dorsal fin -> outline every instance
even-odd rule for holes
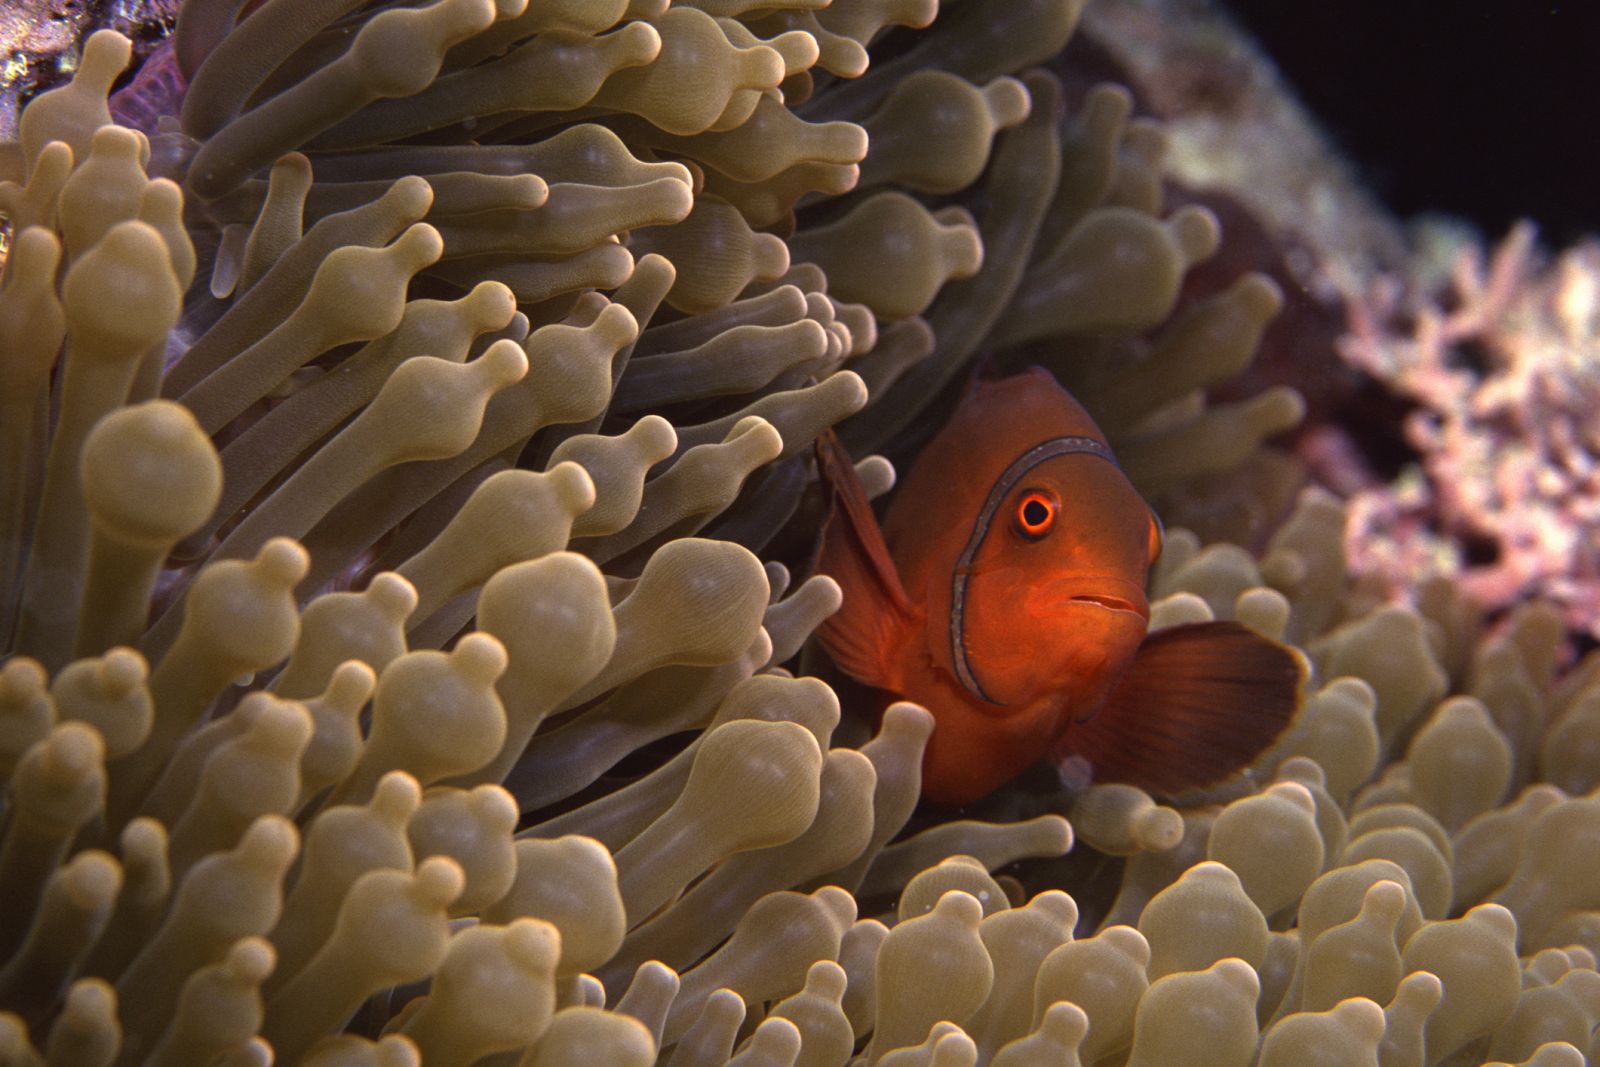
[[[835,578],[844,593],[841,609],[821,624],[816,634],[836,665],[858,681],[881,688],[895,688],[891,665],[916,624],[917,612],[904,588],[851,459],[831,428],[819,437],[816,444],[817,466],[829,504],[814,570]]]
[[[1277,740],[1297,712],[1306,675],[1303,661],[1290,649],[1229,620],[1171,626],[1148,635],[1102,706],[1089,720],[1073,724],[1059,742],[1054,757],[1081,756],[1090,763],[1095,781],[1124,782],[1167,796],[1212,786],[1248,766]]]

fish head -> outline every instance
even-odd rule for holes
[[[913,599],[927,605],[926,653],[982,707],[998,716],[1051,694],[1071,712],[1102,695],[1143,639],[1149,616],[1144,582],[1160,544],[1160,523],[1121,470],[1093,418],[1046,372],[1036,368],[1005,379],[975,382],[941,433],[931,441],[907,476],[884,522],[888,544]]]
[[[949,613],[952,662],[957,676],[980,699],[1002,706],[1027,704],[1053,693],[1059,706],[1087,711],[1102,697],[1145,637],[1150,612],[1144,582],[1159,545],[1159,528],[1153,514],[1103,448],[1085,448],[1096,442],[1067,438],[1054,441],[1043,458],[1016,473],[1014,484],[1002,487],[974,524],[967,549],[952,570]]]

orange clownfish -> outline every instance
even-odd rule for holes
[[[903,480],[880,529],[844,448],[831,433],[818,444],[819,466],[832,502],[816,568],[840,581],[843,608],[819,627],[820,643],[845,674],[930,709],[937,722],[923,760],[923,795],[935,803],[960,806],[992,791],[1041,757],[1086,759],[1096,781],[1125,782],[1167,795],[1212,785],[1245,767],[1279,736],[1297,708],[1305,669],[1296,653],[1232,621],[1179,625],[1148,634],[1147,573],[1162,544],[1159,521],[1122,472],[1097,425],[1047,372],[1037,368],[1002,380],[976,382]]]

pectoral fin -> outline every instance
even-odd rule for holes
[[[1096,781],[1129,783],[1156,793],[1170,795],[1211,786],[1247,767],[1279,738],[1299,707],[1307,669],[1298,653],[1235,622],[1209,622],[1169,627],[1148,635],[1101,708],[1089,720],[1071,725],[1057,747],[1056,759],[1077,755],[1089,761]]]
[[[860,682],[881,688],[897,688],[890,671],[896,653],[914,630],[917,614],[901,582],[852,461],[831,429],[818,438],[816,449],[820,475],[829,500],[829,512],[824,524],[815,570],[838,581],[844,594],[841,609],[822,623],[816,632],[824,648],[840,668]]]

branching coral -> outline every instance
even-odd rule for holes
[[[1568,626],[1600,637],[1600,562],[1595,557],[1597,441],[1590,423],[1600,381],[1595,374],[1597,270],[1600,252],[1590,243],[1566,251],[1552,264],[1540,264],[1530,225],[1513,231],[1486,263],[1471,247],[1442,252],[1450,266],[1437,294],[1428,280],[1381,279],[1352,303],[1352,332],[1344,348],[1345,357],[1416,407],[1406,422],[1406,439],[1421,461],[1392,485],[1378,485],[1369,474],[1354,498],[1353,557],[1359,570],[1393,581],[1414,581],[1427,573],[1450,569],[1486,607],[1502,608],[1535,593],[1562,607]]]
[[[0,289],[4,463],[0,465],[1,774],[8,783],[0,868],[0,1060],[10,1063],[755,1064],[1103,1062],[1248,1064],[1294,1062],[1327,1047],[1343,1062],[1424,1063],[1562,1055],[1591,1041],[1598,900],[1557,851],[1592,839],[1593,668],[1558,680],[1537,609],[1479,648],[1472,609],[1448,595],[1368,614],[1348,592],[1339,505],[1310,494],[1260,557],[1174,530],[1155,579],[1155,625],[1225,616],[1305,647],[1323,677],[1283,747],[1224,794],[1169,808],[1130,788],[1098,784],[996,822],[916,815],[927,712],[897,703],[867,738],[827,683],[788,669],[840,592],[827,577],[791,582],[782,536],[806,541],[810,442],[833,425],[856,451],[909,448],[972,368],[1044,361],[1100,416],[1131,476],[1153,494],[1231,467],[1300,415],[1292,390],[1211,406],[1204,391],[1245,364],[1279,296],[1255,275],[1208,301],[1181,300],[1184,273],[1218,246],[1216,220],[1197,207],[1162,215],[1161,135],[1110,85],[1073,98],[1043,69],[1073,34],[1079,2],[791,4],[446,0],[409,5],[189,2],[172,51],[148,135],[114,123],[106,95],[130,57],[117,34],[90,37],[74,81],[33,101],[0,158],[0,204],[13,238]],[[1074,824],[1113,880],[1051,886],[1048,864],[1072,847]],[[862,478],[885,492],[893,471],[867,456]]]

